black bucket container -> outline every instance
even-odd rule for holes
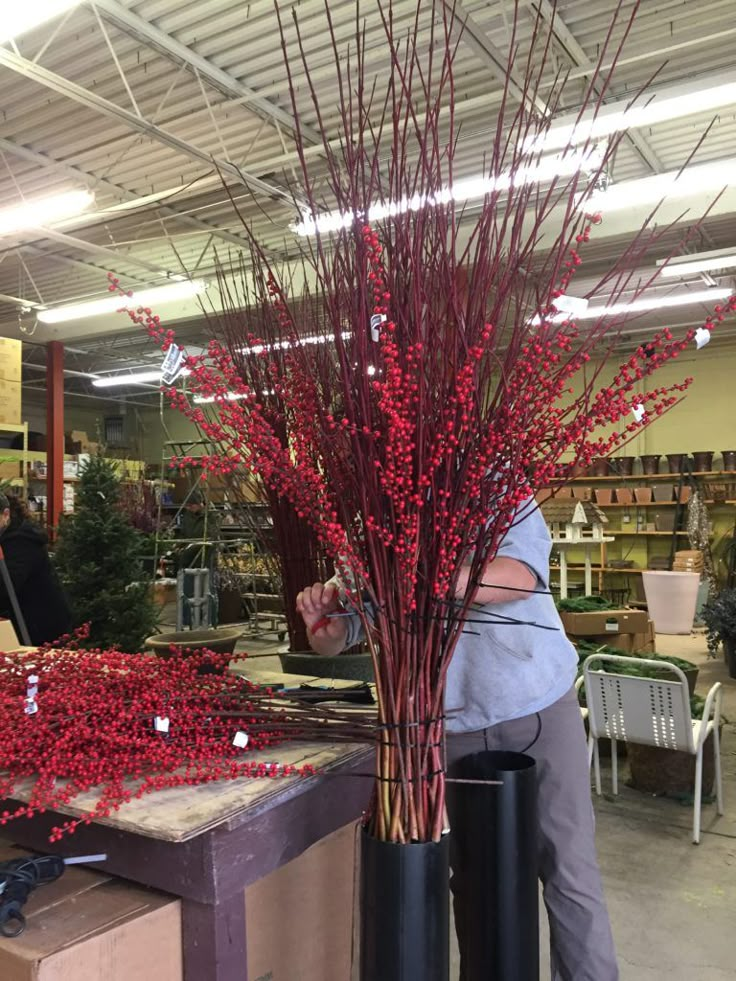
[[[460,981],[539,981],[539,919],[535,760],[521,753],[484,751],[461,758],[451,766],[448,776],[465,780],[500,781],[500,786],[448,783],[448,807],[450,815],[455,916],[461,959]]]
[[[361,843],[361,981],[449,981],[449,834],[439,842],[403,845],[380,841],[363,832]]]

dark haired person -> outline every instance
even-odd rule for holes
[[[45,532],[29,518],[24,503],[18,499],[0,493],[0,541],[6,564],[32,644],[37,645],[56,640],[71,630],[71,615],[63,591],[50,562]],[[0,577],[0,616],[11,620],[20,639],[21,635],[8,592]]]

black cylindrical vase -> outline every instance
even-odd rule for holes
[[[361,981],[449,981],[449,836],[444,836],[440,842],[404,845],[379,841],[364,832],[361,845]]]
[[[534,759],[521,753],[484,751],[461,758],[450,767],[449,776],[463,780],[500,781],[500,785],[448,783],[452,847],[453,887],[456,925],[461,958],[461,981],[539,981],[539,923],[536,803],[536,768]]]

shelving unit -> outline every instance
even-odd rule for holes
[[[597,574],[599,591],[604,592],[608,578],[619,585],[625,577],[633,577],[632,589],[643,571],[649,568],[653,559],[668,556],[661,543],[683,542],[678,548],[687,548],[687,532],[682,525],[671,530],[646,530],[640,525],[653,522],[657,510],[671,514],[671,509],[680,507],[684,516],[688,503],[674,500],[622,503],[618,501],[603,503],[595,500],[595,486],[632,489],[657,484],[675,484],[675,494],[680,478],[678,473],[589,476],[576,477],[570,483],[577,487],[590,486],[593,490],[593,500],[609,519],[605,534],[613,539],[601,557],[602,562],[592,567],[592,571]],[[736,486],[736,471],[699,471],[692,474],[701,489],[707,491],[707,485],[712,482],[733,485],[725,500],[704,499],[715,523],[720,518],[722,534],[726,529],[725,516],[732,527],[735,518],[736,496],[732,488]],[[581,583],[585,573],[584,557],[571,550],[567,563],[567,572],[573,582]],[[622,568],[609,564],[617,559],[634,560],[634,566]],[[553,572],[560,572],[560,565],[554,562],[549,566]],[[676,511],[675,518],[682,520],[682,515]]]

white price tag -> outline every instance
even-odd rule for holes
[[[640,403],[632,408],[632,414],[636,423],[640,423],[644,418],[646,414],[645,408]]]
[[[607,620],[605,624],[605,631],[608,632],[619,633],[619,625],[617,621],[613,620]]]
[[[27,696],[29,699],[35,697],[38,693],[38,685],[28,686],[27,692]]]
[[[371,327],[371,337],[374,342],[377,342],[380,338],[380,330],[381,326],[387,319],[386,314],[372,314],[370,325]]]
[[[249,738],[248,734],[242,731],[238,731],[235,735],[232,742],[233,746],[240,748],[246,748],[249,742]]]
[[[28,676],[27,680],[28,686],[37,685],[39,682],[39,675],[33,674]]]
[[[161,370],[161,379],[164,385],[172,385],[182,371],[184,358],[184,351],[175,344],[171,344],[165,355]]]
[[[700,349],[709,343],[711,339],[711,332],[707,329],[703,327],[699,327],[695,332],[694,339],[698,350]]]
[[[170,721],[168,717],[163,717],[157,716],[154,720],[154,725],[155,731],[163,733],[168,733],[170,726]]]
[[[38,710],[38,706],[34,698],[27,698],[26,703],[24,709],[25,714],[30,715],[35,714]]]

